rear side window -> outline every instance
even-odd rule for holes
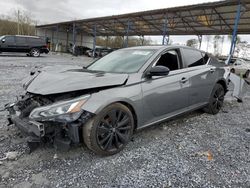
[[[15,43],[15,40],[13,36],[7,36],[4,38],[6,43],[13,43],[11,44]]]
[[[201,52],[197,50],[187,49],[184,48],[183,50],[183,54],[185,62],[187,67],[191,67],[203,65],[205,64],[202,56]]]
[[[19,44],[25,44],[26,42],[26,37],[16,37],[16,43]]]
[[[27,38],[29,43],[32,43],[30,44],[35,43],[46,43],[44,42],[43,41],[43,40],[39,38]]]

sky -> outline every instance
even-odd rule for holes
[[[30,13],[34,19],[38,20],[42,23],[48,23],[64,21],[69,20],[89,18],[127,13],[138,11],[142,11],[163,8],[195,4],[207,2],[213,2],[218,0],[158,0],[6,0],[0,0],[0,7],[5,7],[1,9],[0,14],[10,14],[14,10],[18,9],[26,11]]]
[[[18,9],[25,12],[29,13],[34,20],[38,20],[38,24],[53,23],[55,22],[66,21],[77,19],[81,19],[97,17],[103,16],[116,15],[126,13],[156,9],[173,7],[180,6],[203,3],[208,2],[214,2],[219,0],[6,0],[0,0],[0,4],[1,10],[0,15],[11,15],[13,11]],[[171,40],[175,43],[183,44],[189,39],[193,38],[197,38],[197,36],[171,36]],[[222,53],[226,54],[230,46],[230,42],[226,40],[224,45],[224,49]],[[158,36],[156,37],[151,37],[151,39],[161,44],[162,37]],[[241,36],[242,40],[247,40],[250,44],[250,36]],[[204,50],[206,50],[207,45],[204,41],[201,48]],[[209,47],[210,52],[213,47]]]

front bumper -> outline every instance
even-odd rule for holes
[[[79,144],[82,140],[81,133],[82,127],[89,119],[93,117],[91,113],[84,111],[78,120],[70,123],[68,122],[62,123],[64,122],[40,122],[32,120],[27,117],[20,117],[20,111],[16,108],[15,104],[5,105],[6,110],[8,110],[9,114],[8,116],[9,124],[14,124],[27,138],[28,145],[31,151],[37,148],[41,142],[51,142],[56,149],[67,151],[70,147],[70,145],[75,144]]]
[[[14,123],[21,131],[23,133],[30,136],[35,136],[40,138],[45,136],[45,129],[44,124],[43,124],[39,122],[33,121],[26,119],[21,119],[19,116],[15,115],[10,115],[10,117],[9,117],[12,123]]]

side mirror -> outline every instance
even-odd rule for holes
[[[156,66],[152,67],[148,74],[148,76],[164,76],[168,75],[170,71],[169,68],[168,68],[164,66]]]
[[[1,43],[5,43],[5,39],[0,40],[3,42]]]

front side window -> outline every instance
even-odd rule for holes
[[[117,73],[134,73],[139,71],[140,69],[155,52],[157,50],[151,49],[128,49],[124,50],[118,50],[111,53],[98,60],[92,64],[88,67],[86,68],[89,70],[106,72]]]
[[[12,36],[7,36],[4,38],[6,43],[11,43],[11,44],[15,43],[14,37]]]
[[[156,66],[164,66],[168,68],[169,68],[170,71],[176,70],[180,68],[179,66],[179,62],[178,53],[176,50],[170,50],[165,53],[161,55],[161,56],[155,65]]]
[[[184,48],[183,50],[183,54],[185,62],[187,67],[191,67],[200,66],[205,64],[202,56],[201,52],[197,50],[189,49]]]

